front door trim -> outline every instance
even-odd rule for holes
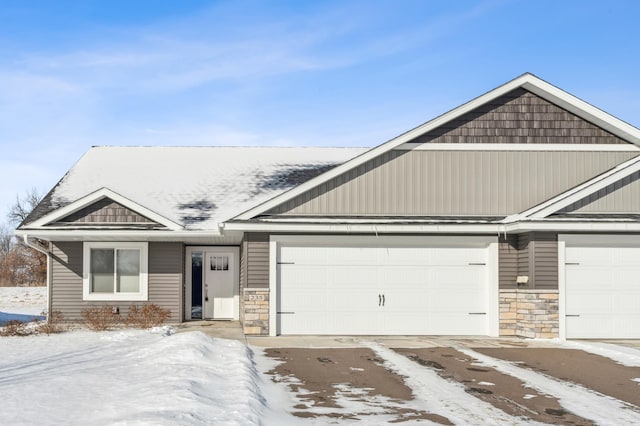
[[[228,319],[239,320],[239,263],[240,259],[239,252],[239,247],[235,246],[185,246],[185,282],[184,313],[184,320],[188,321],[192,320],[191,316],[192,292],[192,278],[191,261],[192,253],[197,252],[202,252],[204,257],[208,253],[232,252],[233,260],[231,263],[234,276],[234,285],[233,318],[226,318]],[[203,277],[203,288],[204,286],[204,275]],[[203,318],[204,316],[204,306],[203,308]]]

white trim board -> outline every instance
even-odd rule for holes
[[[555,104],[633,144],[640,145],[640,129],[634,127],[564,91],[529,73],[526,73],[466,103],[380,145],[296,187],[250,209],[231,219],[248,220],[321,184],[370,160],[384,153],[394,149],[446,123],[517,88],[523,88]]]
[[[427,142],[423,143],[406,143],[394,148],[398,150],[431,151],[546,151],[558,151],[611,152],[640,152],[640,146],[632,144],[538,144],[516,143],[434,143]]]

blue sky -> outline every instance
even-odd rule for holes
[[[479,0],[475,1],[175,1],[163,0],[41,1],[3,0],[0,9],[0,222],[17,195],[32,187],[47,192],[92,145],[274,145],[375,146],[528,71],[634,125],[640,127],[640,1]]]

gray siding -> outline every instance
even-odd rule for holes
[[[640,172],[636,172],[627,177],[604,188],[564,209],[561,213],[640,213]]]
[[[533,282],[533,288],[538,289],[558,289],[558,257],[557,234],[549,233],[537,232],[532,234],[532,241],[529,243],[533,245],[530,249],[530,270],[534,270],[531,278]]]
[[[567,111],[523,89],[519,88],[480,107],[418,138],[411,142],[464,143],[522,143],[623,144],[627,142]]]
[[[171,317],[169,322],[182,322],[182,301],[183,261],[184,251],[181,243],[149,243],[149,302],[100,302],[96,301],[89,302],[83,301],[82,275],[83,261],[83,242],[53,242],[51,277],[52,282],[51,309],[61,311],[66,319],[74,321],[81,320],[81,311],[89,306],[106,305],[118,306],[122,317],[126,317],[129,305],[133,304],[154,303],[171,311]]]
[[[243,244],[245,255],[246,288],[269,288],[269,235],[264,233],[249,233],[245,235],[245,241]]]
[[[570,152],[510,151],[506,152],[486,151],[398,151],[389,152],[325,183],[271,210],[266,214],[281,215],[380,215],[401,216],[414,215],[419,216],[442,215],[499,216],[521,212],[606,171],[638,154],[631,152]]]
[[[529,277],[529,281],[527,285],[515,286],[514,284],[507,286],[503,286],[501,280],[501,288],[547,289],[558,289],[558,259],[557,234],[544,232],[535,232],[533,233],[521,234],[517,235],[517,252],[515,256],[517,265],[517,271],[516,275]]]
[[[73,223],[77,224],[88,223],[92,224],[99,223],[138,223],[153,224],[155,222],[119,204],[108,198],[106,198],[75,212],[58,221],[58,223]]]
[[[149,303],[154,303],[162,307],[171,311],[171,317],[170,322],[182,322],[183,318],[183,281],[184,259],[184,249],[182,243],[149,243]]]
[[[516,277],[518,273],[518,253],[517,244],[518,238],[514,235],[509,235],[505,238],[500,236],[499,245],[499,286],[501,289],[514,288],[516,287]]]

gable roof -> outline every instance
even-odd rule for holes
[[[161,225],[170,229],[179,229],[182,227],[177,223],[172,221],[137,203],[107,188],[101,188],[91,193],[45,215],[35,220],[28,225],[31,227],[40,227],[57,222],[82,209],[92,205],[99,201],[106,199],[110,199],[127,208]]]
[[[521,88],[531,92],[587,121],[592,123],[618,137],[636,145],[640,146],[640,130],[545,81],[530,73],[526,73],[454,109],[356,157],[327,172],[307,181],[300,185],[286,192],[255,206],[232,219],[237,220],[249,220],[337,176],[363,164],[384,153],[399,147],[459,117],[516,89]]]
[[[101,199],[107,197],[171,229],[193,229],[218,231],[218,224],[257,204],[265,201],[363,152],[365,148],[319,148],[243,147],[94,147],[83,156],[51,191],[37,209],[37,214],[30,216],[19,229],[31,229],[45,226]]]

